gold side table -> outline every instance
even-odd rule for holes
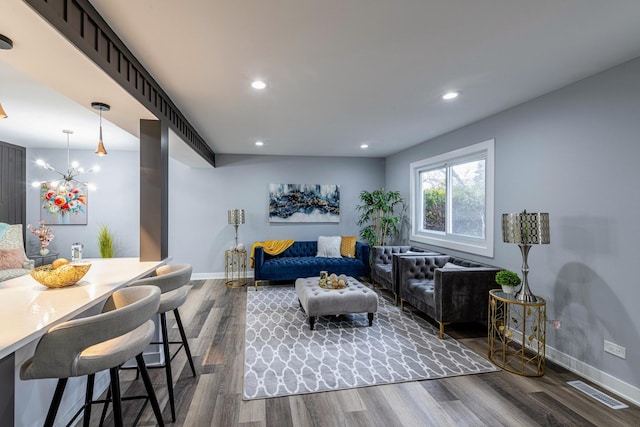
[[[489,291],[489,310],[488,329],[489,359],[497,366],[510,372],[525,376],[540,376],[544,374],[545,363],[546,301],[539,297],[533,302],[516,301],[514,294],[507,294],[498,289]],[[520,335],[521,343],[520,347],[514,340],[514,335]]]
[[[234,288],[245,286],[247,282],[246,276],[247,272],[246,268],[247,264],[247,254],[246,250],[239,251],[239,250],[225,250],[225,283],[227,287]]]

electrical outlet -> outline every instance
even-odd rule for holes
[[[611,342],[604,340],[604,351],[620,358],[625,359],[626,359],[626,348]]]

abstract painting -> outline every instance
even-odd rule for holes
[[[269,222],[339,222],[340,214],[340,185],[306,184],[269,184]]]

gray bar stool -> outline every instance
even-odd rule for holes
[[[160,300],[160,304],[157,312],[160,316],[163,342],[154,344],[163,344],[164,365],[159,367],[165,368],[172,421],[176,422],[175,403],[173,385],[173,379],[171,367],[171,362],[180,349],[184,348],[186,354],[194,377],[196,376],[195,368],[187,339],[179,313],[178,308],[185,302],[187,295],[186,285],[190,283],[192,271],[192,266],[188,264],[170,264],[157,268],[154,276],[143,278],[135,282],[130,286],[149,285],[153,285],[159,287],[162,293]],[[166,317],[166,312],[173,311],[179,331],[181,337],[181,341],[169,341]],[[169,344],[181,344],[172,357],[169,348]]]
[[[69,377],[91,376],[100,371],[110,369],[111,384],[110,388],[114,406],[114,417],[116,426],[123,426],[118,370],[120,365],[135,357],[151,404],[158,424],[164,426],[161,412],[141,353],[150,344],[156,327],[151,319],[158,310],[160,299],[160,290],[153,286],[139,287],[122,289],[114,292],[106,302],[101,314],[65,322],[51,328],[38,342],[34,355],[21,366],[20,379],[25,380],[48,378],[58,378],[57,386],[44,425],[52,427]],[[91,396],[87,394],[84,408],[85,424],[90,416]]]

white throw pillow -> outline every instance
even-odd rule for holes
[[[462,266],[449,262],[448,262],[441,268],[448,269],[463,269],[467,267]]]
[[[341,236],[319,236],[318,238],[317,247],[318,251],[316,256],[318,257],[341,258],[340,248],[341,242]]]

